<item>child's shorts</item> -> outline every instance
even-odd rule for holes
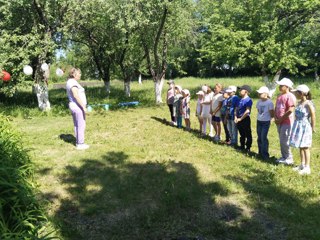
[[[183,114],[183,118],[186,119],[190,119],[190,109],[191,108],[187,109],[185,113]]]
[[[221,122],[221,118],[216,116],[213,116],[212,119],[213,122]]]

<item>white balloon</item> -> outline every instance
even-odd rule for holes
[[[28,75],[32,75],[33,71],[32,67],[28,65],[25,65],[23,68],[23,70],[24,74]]]
[[[56,71],[56,75],[60,77],[62,77],[64,74],[63,70],[59,68],[57,68]]]
[[[47,71],[49,68],[48,64],[47,63],[43,63],[41,66],[41,68],[43,71]]]

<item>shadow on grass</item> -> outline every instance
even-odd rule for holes
[[[259,161],[263,162],[264,163],[268,163],[273,165],[277,165],[276,163],[276,159],[275,157],[271,157],[268,159],[262,159],[260,155],[258,153],[250,151],[251,152],[248,152],[244,150],[238,149],[240,148],[229,146],[231,145],[226,144],[222,141],[218,142],[214,141],[213,138],[207,135],[206,136],[202,136],[200,131],[198,129],[194,129],[186,130],[185,127],[180,128],[189,132],[199,138],[204,139],[213,143],[214,144],[227,146],[231,149],[248,157],[252,157]],[[151,119],[155,120],[167,126],[176,128],[176,126],[173,126],[170,121],[163,118],[152,116]]]
[[[64,175],[60,176],[61,184],[68,186],[67,190],[69,197],[62,200],[59,209],[56,209],[54,218],[60,225],[62,237],[66,239],[177,239],[181,240],[202,239],[256,239],[266,233],[255,219],[249,219],[245,216],[244,209],[232,201],[220,200],[226,198],[230,195],[229,190],[218,182],[202,183],[199,178],[197,170],[189,163],[172,161],[137,163],[133,163],[129,161],[130,156],[123,152],[109,152],[101,159],[83,159],[80,167],[68,166]],[[54,193],[48,193],[44,198],[53,201]]]
[[[308,199],[314,199],[319,197],[318,193],[311,190],[307,192],[295,191],[294,187],[291,189],[280,187],[275,177],[276,172],[257,169],[249,164],[243,164],[242,167],[252,173],[250,178],[244,178],[230,175],[225,178],[235,183],[241,185],[250,195],[250,201],[255,209],[260,209],[261,213],[255,216],[259,219],[264,219],[264,223],[270,231],[269,239],[320,239],[320,231],[319,227],[320,219],[319,201],[308,201]],[[294,180],[302,184],[308,184],[308,176],[303,177],[296,174],[298,179]]]
[[[60,134],[59,137],[60,139],[67,143],[69,143],[73,145],[76,145],[76,137],[75,139],[74,135],[70,134]]]

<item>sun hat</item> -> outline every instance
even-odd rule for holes
[[[174,80],[170,80],[166,82],[168,83],[166,84],[174,84]]]
[[[204,92],[200,90],[200,91],[197,92],[196,95],[204,95]]]
[[[252,91],[250,86],[248,85],[244,85],[239,87],[238,86],[239,90],[245,90],[250,93]]]
[[[286,86],[290,88],[294,87],[293,86],[293,82],[288,78],[283,78],[279,81],[277,81],[275,82],[279,85]]]
[[[227,87],[225,91],[228,93],[235,92],[237,91],[237,87],[235,86],[229,86],[228,89]]]
[[[190,93],[188,89],[183,89],[182,92],[187,95],[190,95]]]
[[[269,94],[269,89],[267,88],[269,87],[263,86],[261,87],[256,91],[260,94],[265,93]]]
[[[175,85],[175,88],[179,90],[180,93],[182,91],[182,87],[179,85]]]
[[[304,84],[300,85],[299,84],[296,88],[296,89],[291,90],[292,92],[299,91],[303,93],[306,93],[307,94],[310,90],[308,86]]]

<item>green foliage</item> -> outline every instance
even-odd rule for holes
[[[270,0],[258,1],[253,0],[247,1],[236,1],[232,0],[218,1],[208,1],[204,0],[199,2],[200,12],[203,18],[203,24],[206,29],[203,33],[202,42],[200,49],[203,58],[210,59],[213,64],[218,66],[225,63],[238,67],[258,66],[261,74],[265,75],[276,72],[281,69],[286,69],[293,73],[298,73],[298,67],[307,66],[308,60],[306,56],[307,50],[304,45],[305,33],[305,26],[311,23],[319,26],[319,20],[317,23],[313,20],[319,19],[319,8],[320,4],[318,0],[310,1],[268,1]]]
[[[0,154],[1,156],[0,169],[0,239],[49,239],[49,235],[45,236],[48,233],[46,228],[48,222],[34,194],[35,188],[32,177],[33,177],[33,167],[27,152],[23,146],[21,138],[17,132],[13,130],[12,126],[8,123],[8,119],[2,115],[0,115]]]

